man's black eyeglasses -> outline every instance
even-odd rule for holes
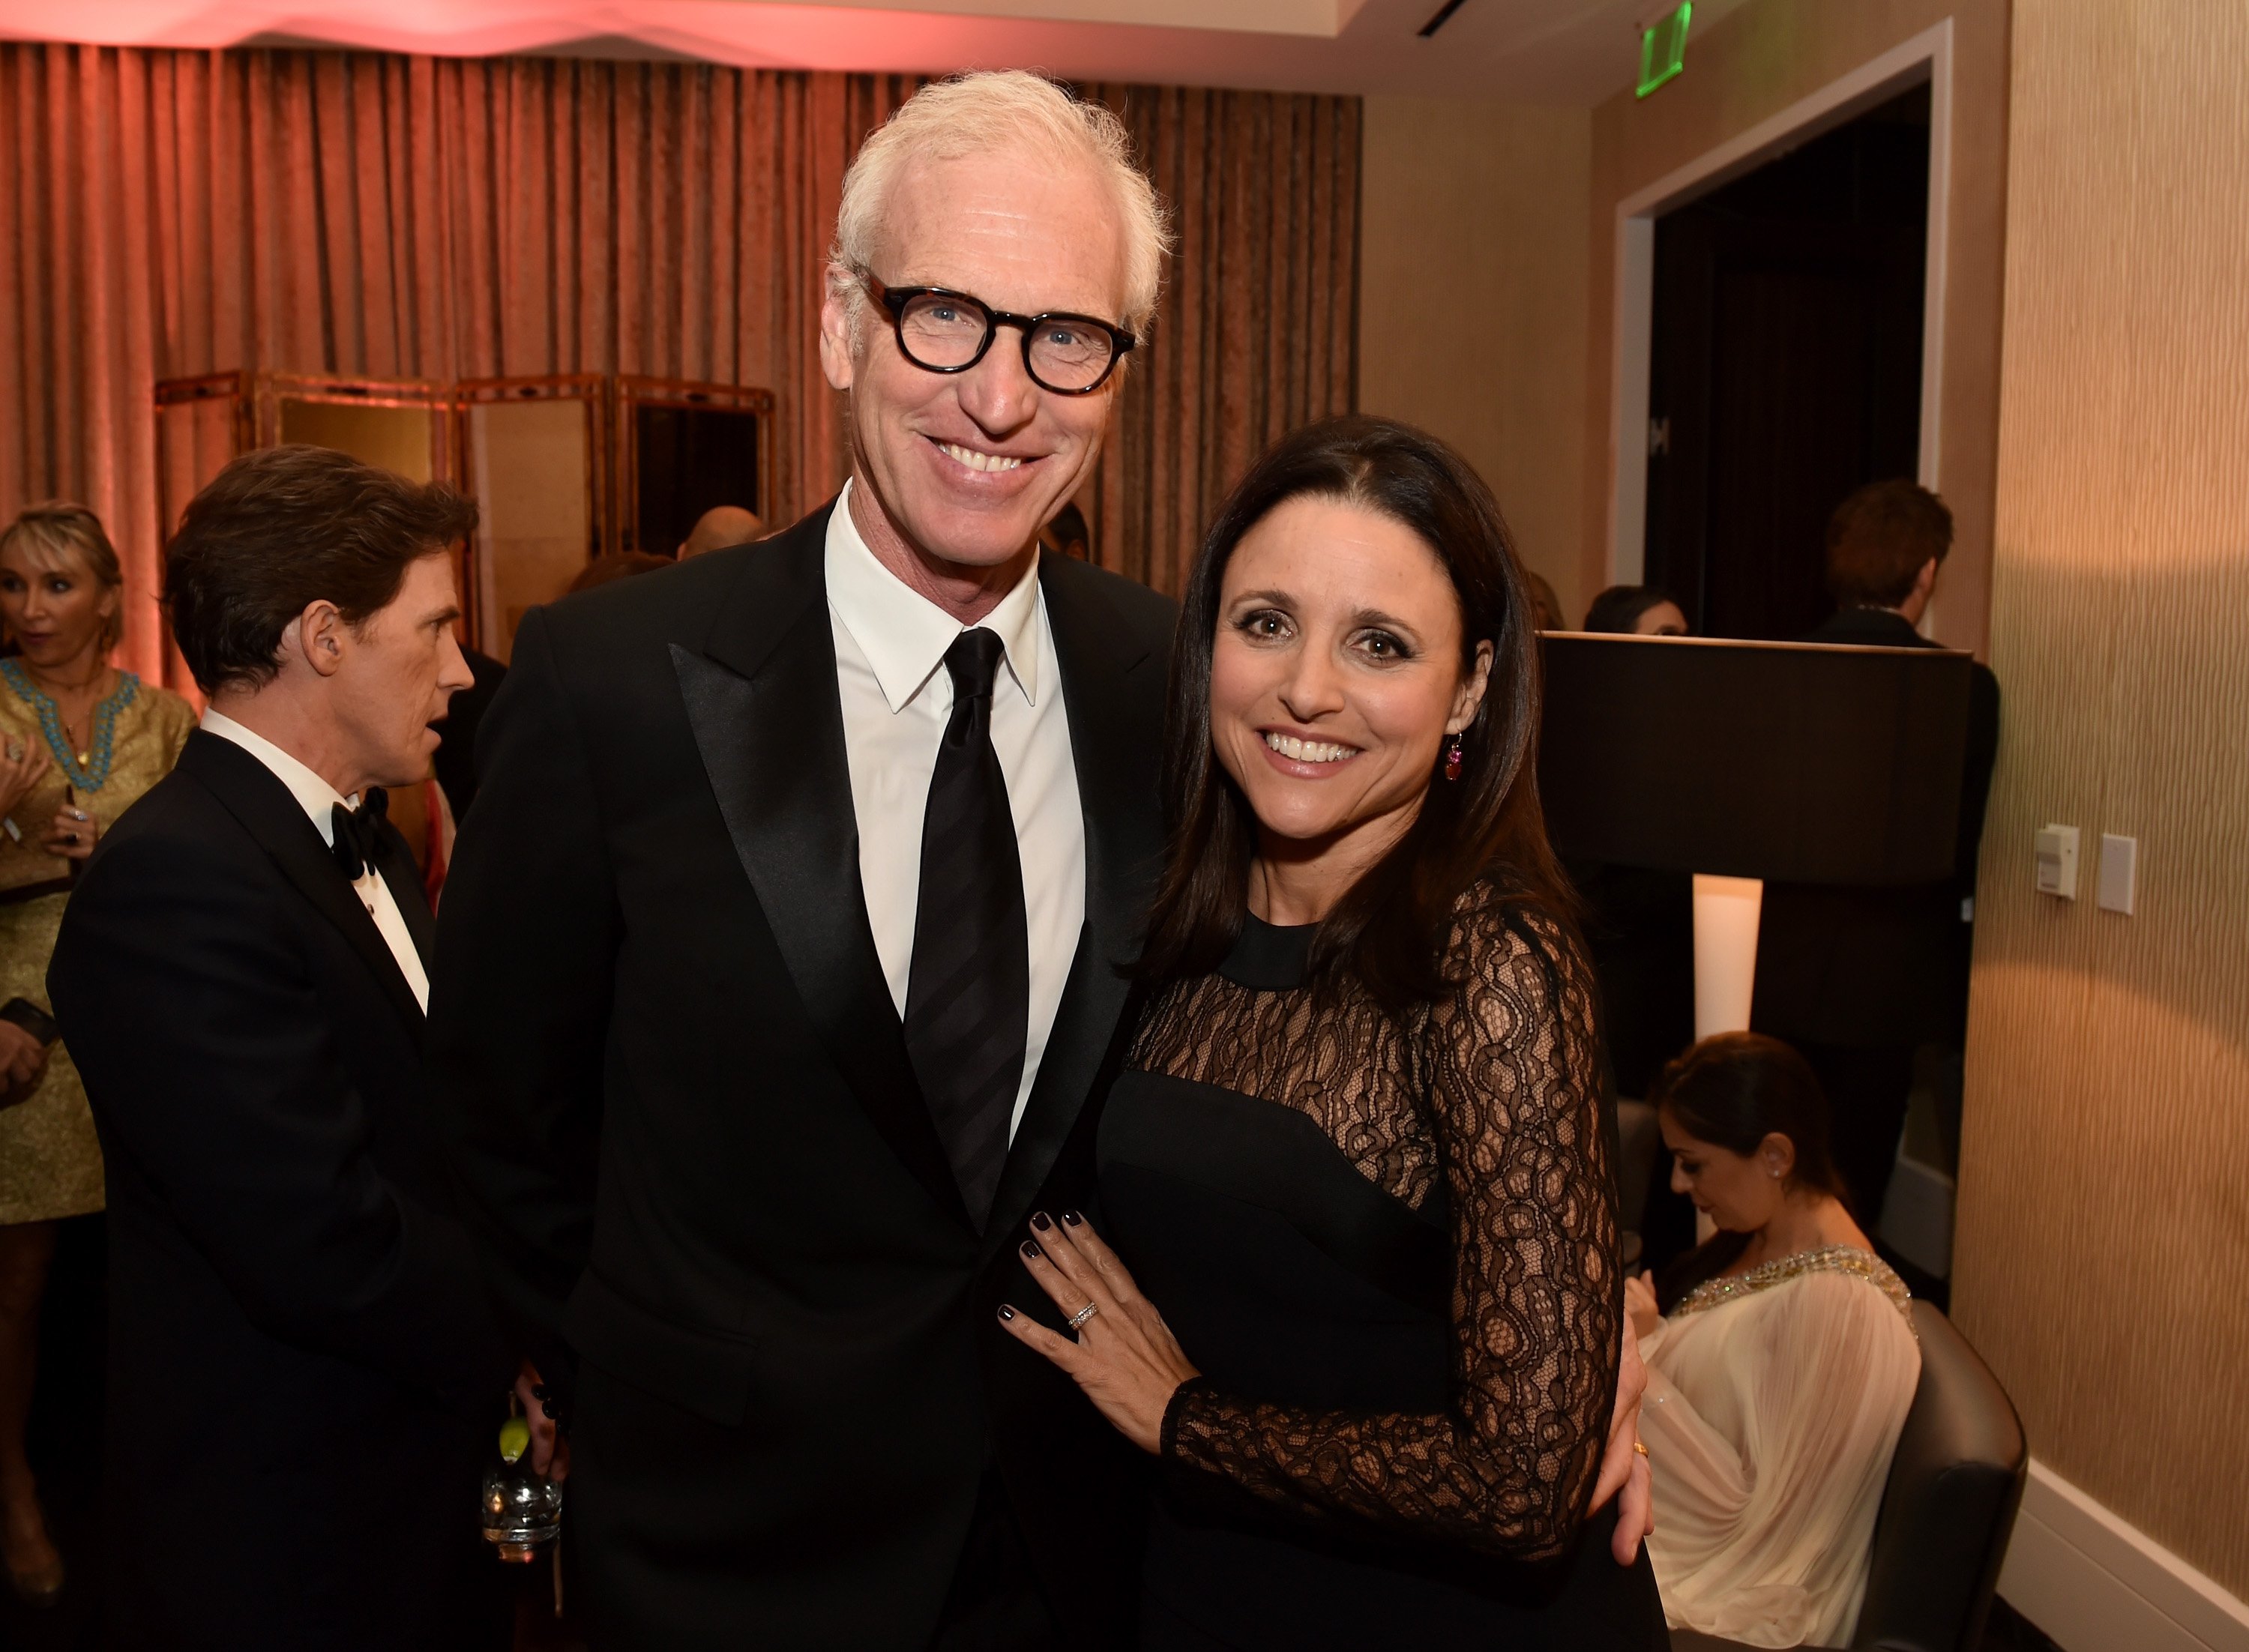
[[[937,374],[965,373],[982,360],[1002,325],[1021,329],[1025,371],[1035,384],[1056,394],[1083,395],[1098,390],[1137,340],[1133,334],[1097,318],[1058,312],[1026,316],[995,310],[971,295],[933,286],[891,288],[863,271],[860,276],[871,297],[890,314],[902,353],[916,366]]]

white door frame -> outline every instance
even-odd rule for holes
[[[1952,19],[1948,17],[1624,199],[1617,205],[1607,560],[1610,584],[1640,584],[1644,568],[1655,219],[1922,81],[1932,86],[1921,400],[1917,478],[1926,488],[1939,489],[1938,470],[1952,101]]]

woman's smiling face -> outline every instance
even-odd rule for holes
[[[1300,496],[1278,505],[1241,537],[1224,571],[1212,665],[1212,729],[1215,757],[1246,797],[1265,835],[1315,853],[1333,846],[1361,866],[1377,858],[1411,823],[1437,770],[1444,742],[1472,720],[1488,680],[1491,647],[1479,642],[1473,672],[1463,673],[1462,607],[1443,563],[1410,527],[1362,505],[1331,497]]]

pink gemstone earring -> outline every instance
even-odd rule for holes
[[[1462,736],[1455,732],[1451,737],[1451,743],[1444,761],[1444,775],[1448,781],[1458,781],[1462,771],[1464,758]]]

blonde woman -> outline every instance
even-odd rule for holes
[[[63,1589],[64,1563],[48,1532],[24,1444],[34,1379],[39,1305],[60,1219],[104,1209],[104,1167],[82,1085],[68,1052],[47,1045],[45,974],[72,881],[109,824],[170,769],[196,721],[187,702],[111,665],[109,656],[121,634],[122,588],[118,558],[98,518],[81,505],[53,502],[28,508],[0,536],[0,617],[20,652],[0,661],[0,1555],[14,1593],[35,1605],[52,1602]]]

